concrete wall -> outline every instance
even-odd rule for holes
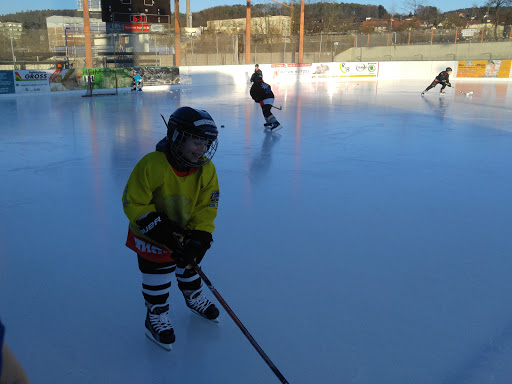
[[[342,62],[345,61],[355,62],[360,61],[386,61],[409,60],[429,60],[433,61],[440,60],[476,60],[505,59],[512,59],[512,42],[497,42],[493,43],[466,43],[462,44],[406,45],[379,47],[363,47],[351,48],[335,56],[334,61]]]

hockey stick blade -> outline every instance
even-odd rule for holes
[[[273,105],[271,106],[274,108],[280,110],[282,110],[282,106],[276,107]]]

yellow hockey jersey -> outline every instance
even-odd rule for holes
[[[123,210],[130,221],[127,241],[126,245],[143,257],[153,261],[172,261],[172,251],[144,236],[135,221],[148,212],[155,211],[164,214],[177,223],[185,230],[199,230],[213,233],[215,227],[214,223],[217,213],[219,194],[219,186],[215,166],[211,161],[199,168],[193,168],[188,172],[178,172],[169,163],[164,152],[155,151],[144,156],[137,164],[130,175],[122,196]]]

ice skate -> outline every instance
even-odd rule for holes
[[[275,132],[282,128],[282,125],[278,122],[277,121],[273,123],[272,124],[269,128],[270,128],[270,131]]]
[[[195,291],[183,291],[184,298],[187,306],[195,313],[211,321],[218,322],[219,311],[217,307],[204,295],[201,288]]]
[[[147,314],[145,322],[146,332],[146,336],[155,343],[165,350],[170,351],[172,343],[175,341],[175,335],[171,324],[168,318],[169,308],[169,304],[152,305],[146,302],[147,310]]]

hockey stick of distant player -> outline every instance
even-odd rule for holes
[[[473,91],[467,92],[468,93],[459,90],[455,88],[454,88],[455,90],[463,94],[467,97],[468,97],[473,94]]]
[[[281,383],[286,384],[290,384],[266,354],[235,314],[204,273],[199,265],[193,263],[194,268],[200,276],[206,285],[224,308],[249,341],[264,360],[270,368],[279,379]]]
[[[276,107],[273,105],[271,106],[274,108],[280,110],[282,110],[282,106]]]

